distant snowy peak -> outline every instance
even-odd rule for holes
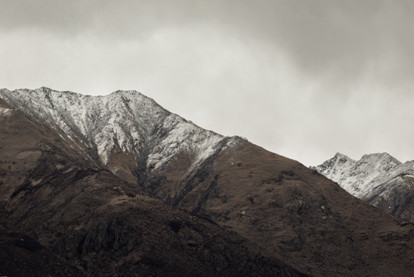
[[[340,178],[341,173],[344,171],[344,168],[348,168],[354,165],[356,162],[347,156],[340,153],[336,153],[334,157],[326,161],[322,164],[313,168],[327,176],[329,175],[331,179],[336,179]]]
[[[388,173],[388,172],[402,163],[387,153],[377,153],[364,155],[360,160],[356,161],[342,154],[337,153],[334,157],[326,161],[318,166],[314,167],[317,171],[339,184],[350,193],[358,197],[362,197],[370,191],[375,186],[375,182],[372,180],[377,180]]]
[[[387,171],[388,170],[392,167],[396,166],[401,164],[402,163],[388,153],[374,153],[372,154],[367,154],[363,155],[359,162],[360,163],[369,164],[373,165],[378,168],[380,168]]]
[[[313,168],[319,172],[337,183],[348,192],[372,205],[383,209],[389,213],[410,222],[414,223],[414,204],[412,200],[414,197],[414,161],[410,161],[402,163],[387,153],[365,154],[360,160],[355,161],[341,154],[336,155],[322,164]]]
[[[319,172],[324,175],[328,178],[338,183],[342,183],[347,177],[347,173],[355,164],[357,162],[347,156],[340,153],[337,153],[334,157],[326,161],[322,164],[318,166],[312,168],[317,170]]]
[[[216,151],[217,146],[224,137],[213,132],[205,130],[189,122],[177,115],[169,112],[160,106],[153,100],[136,91],[117,91],[107,96],[90,96],[64,91],[56,91],[43,87],[35,90],[23,89],[11,91],[6,89],[0,90],[0,97],[12,107],[20,110],[29,116],[57,129],[63,138],[70,140],[74,143],[86,145],[90,149],[91,157],[97,156],[103,164],[107,164],[112,152],[116,148],[139,156],[155,169],[183,150],[192,153],[195,162],[199,162]],[[228,140],[230,145],[232,140]]]

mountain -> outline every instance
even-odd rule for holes
[[[99,158],[88,156],[90,149],[64,133],[54,125],[46,123],[38,117],[29,117],[19,110],[0,99],[3,115],[0,119],[0,255],[0,275],[9,276],[190,276],[304,276],[278,259],[264,253],[238,234],[223,228],[211,221],[171,207],[143,193],[137,182],[133,184],[120,178],[103,166]]]
[[[11,106],[22,110],[28,117],[54,129],[72,148],[81,153],[88,159],[108,168],[117,175],[121,175],[135,182],[136,177],[141,169],[149,168],[153,171],[157,171],[181,153],[186,153],[189,158],[189,162],[195,167],[220,148],[236,143],[236,138],[226,139],[222,136],[212,132],[204,130],[180,117],[165,110],[149,98],[135,91],[118,91],[106,96],[99,96],[95,97],[66,92],[53,91],[45,87],[35,90],[17,90],[12,92],[5,90],[0,91],[0,96]],[[135,172],[130,173],[129,168],[134,168]],[[121,164],[116,162],[122,160]]]
[[[402,163],[387,153],[380,153],[364,155],[360,160],[355,161],[344,155],[337,153],[334,157],[315,167],[316,170],[330,179],[336,182],[343,188],[353,195],[377,207],[384,209],[389,213],[408,221],[414,222],[414,184],[414,161]]]
[[[95,97],[42,88],[34,90],[0,90],[0,209],[5,243],[19,253],[21,247],[12,243],[15,238],[27,236],[57,261],[64,259],[69,270],[77,270],[85,275],[181,275],[186,272],[190,276],[410,276],[414,268],[414,225],[397,220],[381,210],[368,205],[352,196],[329,179],[295,161],[270,152],[239,137],[227,137],[205,130],[162,108],[152,100],[135,91],[119,91],[107,96]],[[23,256],[29,266],[38,257],[34,251]]]

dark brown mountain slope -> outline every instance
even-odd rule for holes
[[[8,213],[8,229],[18,226],[16,233],[30,235],[59,255],[63,256],[88,273],[113,272],[124,275],[123,268],[130,268],[134,272],[156,273],[181,272],[183,263],[189,268],[188,273],[264,275],[281,273],[298,274],[280,261],[313,276],[411,276],[414,269],[414,228],[412,224],[403,223],[349,195],[336,184],[297,162],[269,152],[238,137],[224,137],[202,129],[162,109],[153,102],[134,92],[118,92],[106,97],[94,98],[42,88],[37,90],[0,91],[2,96],[16,109],[22,110],[31,120],[32,131],[25,128],[24,117],[9,120],[2,131],[10,132],[0,137],[4,146],[0,151],[2,162],[0,177],[3,182],[1,189],[5,193],[3,205]],[[128,261],[135,261],[137,272],[128,265]],[[193,253],[188,248],[197,245],[203,245]],[[131,244],[136,246],[128,253]],[[163,264],[155,257],[162,257]],[[177,212],[174,207],[184,209]]]
[[[414,229],[412,224],[401,223],[381,210],[370,206],[351,196],[336,184],[297,162],[269,152],[245,141],[234,147],[224,150],[198,168],[196,172],[177,185],[169,186],[170,180],[175,180],[174,170],[180,167],[180,160],[170,164],[164,175],[166,179],[152,192],[172,204],[186,209],[195,214],[207,217],[223,226],[227,226],[282,259],[298,266],[300,270],[316,276],[411,276],[414,269]],[[164,193],[168,187],[168,196]]]
[[[27,119],[19,111],[12,111],[0,119],[0,176],[1,214],[0,245],[4,246],[0,254],[7,257],[0,265],[0,273],[9,276],[24,276],[50,274],[54,276],[78,276],[83,274],[90,276],[271,276],[303,276],[282,262],[267,255],[235,232],[227,231],[216,224],[165,205],[159,200],[142,195],[138,187],[120,179],[109,171],[82,157],[82,149],[64,142],[56,132]],[[1,107],[7,107],[4,103],[0,103]]]
[[[0,231],[0,276],[31,276],[35,277],[52,276],[84,276],[84,273],[63,259],[56,256],[56,254],[47,249],[32,238],[25,235],[13,233],[11,234]]]

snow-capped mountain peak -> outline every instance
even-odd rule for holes
[[[391,214],[402,218],[409,221],[414,222],[414,218],[412,214],[414,207],[412,200],[414,196],[414,161],[410,161],[402,163],[387,153],[364,154],[359,161],[354,161],[341,154],[337,154],[331,159],[326,161],[322,164],[313,168],[319,172],[337,183],[351,194],[373,205],[384,209]]]
[[[146,161],[146,165],[156,169],[181,151],[186,151],[192,155],[196,164],[213,153],[224,137],[213,132],[205,130],[189,122],[177,115],[169,112],[160,106],[153,100],[136,91],[123,91],[119,90],[105,96],[89,96],[66,91],[57,91],[43,87],[34,90],[22,89],[11,91],[6,89],[0,90],[0,97],[10,106],[20,110],[27,115],[55,128],[63,138],[74,144],[87,146],[89,157],[97,159],[103,164],[107,164],[113,151],[116,149],[136,155],[142,161]]]
[[[334,157],[326,161],[320,165],[312,168],[315,169],[322,174],[334,181],[339,183],[340,182],[347,177],[345,174],[345,172],[355,165],[356,161],[355,161],[347,156],[342,154],[338,152],[339,153],[336,153]]]
[[[387,173],[393,168],[401,164],[399,161],[387,153],[376,153],[363,155],[360,160],[356,161],[342,154],[338,153],[333,157],[318,166],[314,167],[317,171],[334,181],[340,184],[347,191],[357,197],[361,197],[367,193],[375,185],[372,181]]]

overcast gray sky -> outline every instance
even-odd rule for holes
[[[105,1],[83,0],[62,1],[56,0],[0,0],[0,87],[12,89],[46,86],[59,90],[69,90],[86,94],[105,95],[119,89],[135,89],[156,100],[159,104],[205,128],[227,135],[240,135],[269,150],[297,160],[307,165],[319,164],[339,151],[357,160],[365,153],[388,152],[402,161],[414,159],[414,75],[414,1],[348,0],[256,1],[230,0]]]

